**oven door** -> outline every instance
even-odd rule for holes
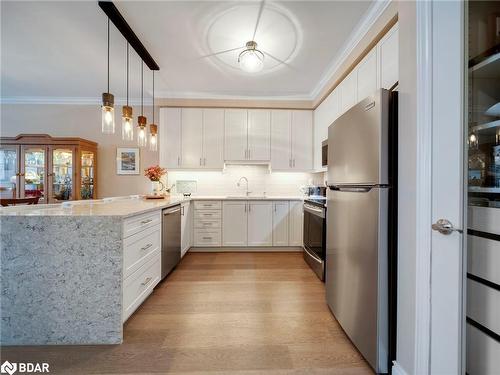
[[[325,258],[325,233],[325,211],[323,208],[304,203],[304,247],[314,256],[323,262]]]

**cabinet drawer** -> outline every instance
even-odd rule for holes
[[[159,228],[154,227],[142,232],[137,233],[126,238],[123,243],[124,259],[124,263],[123,278],[125,279],[133,273],[154,256],[154,255],[160,248],[161,233]]]
[[[194,246],[203,247],[217,247],[221,246],[221,233],[220,229],[218,230],[203,230],[195,229],[194,234]]]
[[[498,318],[500,317],[500,291],[497,290],[474,280],[468,279],[467,282],[467,316],[494,332],[500,335],[500,322]]]
[[[210,209],[216,209],[220,210],[221,208],[221,201],[194,201],[194,205],[195,209],[199,210]]]
[[[209,220],[196,219],[195,222],[195,228],[217,228],[217,229],[221,227],[221,220],[219,219],[207,219]]]
[[[161,274],[161,254],[159,250],[155,252],[153,257],[123,282],[123,321],[126,321],[130,316],[140,305],[147,297],[160,280]]]
[[[160,228],[161,218],[161,212],[159,209],[158,211],[150,212],[125,219],[123,225],[123,237],[126,238],[134,234],[142,231],[149,228],[157,226]]]
[[[220,219],[222,215],[220,210],[196,210],[194,215],[195,219]]]

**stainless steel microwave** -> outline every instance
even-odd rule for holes
[[[322,142],[322,166],[325,167],[328,165],[328,139],[327,139]]]

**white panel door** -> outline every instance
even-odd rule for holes
[[[223,219],[222,217],[223,228],[222,237],[223,237],[222,246],[247,246],[247,201],[224,201],[223,204]]]
[[[273,206],[272,202],[266,201],[248,201],[248,246],[273,246]]]
[[[192,211],[191,207],[190,202],[186,202],[181,204],[181,257],[188,251],[191,246],[192,236]]]
[[[271,135],[270,110],[248,110],[248,159],[258,161],[267,161],[271,159]]]
[[[199,108],[182,108],[182,124],[181,128],[182,136],[182,166],[190,168],[200,168],[202,165],[202,159],[203,155],[202,151],[203,143],[202,141],[203,137],[203,110]]]
[[[225,160],[246,160],[248,151],[247,144],[247,109],[226,109],[225,112],[225,152],[224,156]]]
[[[380,41],[378,44],[378,51],[380,78],[380,88],[390,89],[399,79],[399,26],[397,23]]]
[[[303,246],[303,205],[302,201],[290,201],[289,216],[289,246]]]
[[[181,108],[160,108],[160,120],[159,135],[160,139],[159,146],[160,166],[168,168],[179,168],[181,165]]]
[[[277,201],[273,203],[273,246],[288,246],[289,242],[289,201]]]
[[[224,109],[203,109],[203,167],[208,168],[223,168],[224,160],[223,154],[224,148]]]
[[[271,110],[271,167],[278,170],[289,169],[291,168],[291,110]]]
[[[358,65],[357,69],[357,102],[359,102],[371,95],[377,90],[377,48],[373,48]]]
[[[357,102],[357,73],[356,69],[351,71],[347,77],[343,80],[339,86],[340,88],[340,94],[341,114],[345,113],[349,109]]]
[[[304,110],[297,110],[292,112],[291,140],[292,160],[291,164],[293,169],[302,170],[311,170],[313,165],[313,151],[312,149],[313,145],[312,138],[313,134],[312,115],[312,111]]]

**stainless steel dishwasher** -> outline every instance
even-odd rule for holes
[[[181,259],[181,205],[177,205],[172,207],[164,209],[162,212],[162,254],[161,275],[161,279],[164,279],[167,274],[171,272]]]

